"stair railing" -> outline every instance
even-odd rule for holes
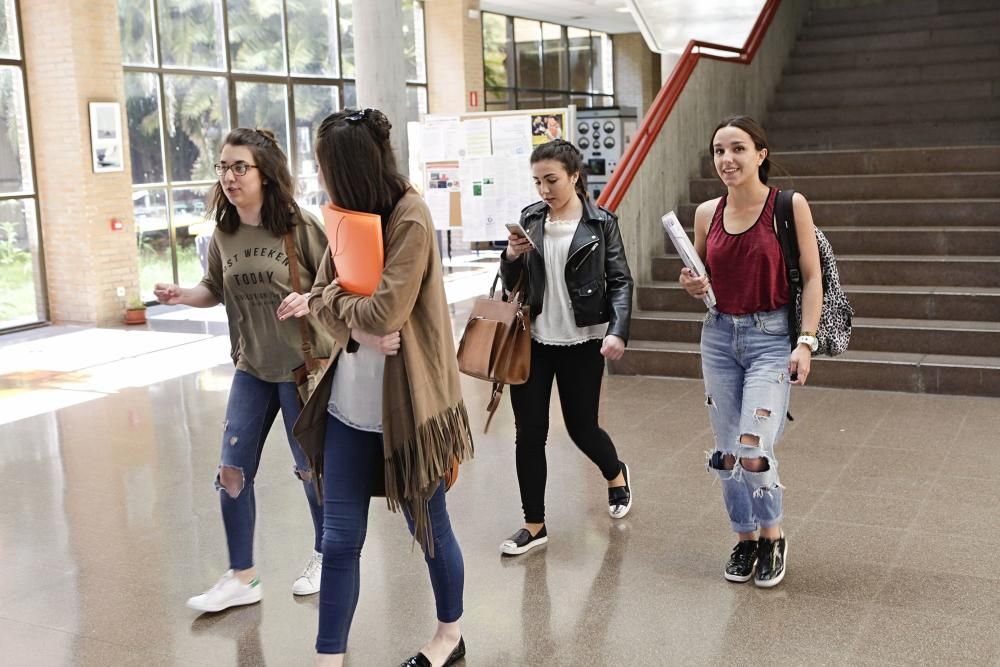
[[[672,111],[690,77],[701,58],[748,64],[752,62],[780,5],[782,0],[767,0],[759,15],[743,47],[739,48],[699,41],[691,40],[665,83],[651,105],[642,123],[634,135],[615,171],[598,199],[598,204],[611,211],[616,210],[658,136],[659,132]],[[720,52],[736,54],[734,56],[715,55]]]

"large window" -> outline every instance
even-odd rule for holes
[[[308,207],[323,201],[311,142],[321,119],[340,108],[356,106],[355,65],[352,4],[352,0],[118,0],[132,169],[134,215],[137,227],[142,294],[150,299],[154,282],[172,280],[186,286],[199,281],[205,267],[207,242],[214,228],[207,219],[206,196],[215,182],[213,165],[218,159],[221,141],[234,126],[270,128],[286,151],[297,183],[300,203]],[[423,3],[418,0],[403,0],[403,32],[407,77],[408,120],[417,120],[427,109]]]
[[[614,106],[611,36],[604,33],[545,22],[482,12],[486,110],[499,110],[562,106],[572,103],[582,107]]]
[[[47,313],[38,228],[38,204],[35,189],[30,142],[30,127],[25,86],[25,70],[15,0],[0,0],[0,330],[32,324],[46,319]]]

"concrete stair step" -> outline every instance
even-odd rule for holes
[[[962,102],[969,104],[992,101],[1000,96],[1000,76],[989,79],[943,83],[933,87],[933,91],[929,91],[927,86],[910,84],[886,86],[841,89],[778,92],[771,109],[778,110],[799,110],[817,108],[870,106],[899,106],[943,99],[950,100],[957,105]]]
[[[932,286],[944,283],[961,287],[1000,287],[1000,256],[927,256],[905,255],[852,255],[838,254],[837,259],[838,270],[842,284]],[[682,266],[680,259],[674,255],[654,256],[652,263],[652,279],[660,281],[676,280]]]
[[[927,286],[871,285],[845,284],[844,288],[857,314],[878,314],[884,317],[910,319],[1000,322],[1000,288]],[[675,276],[674,280],[653,282],[637,287],[637,305],[642,311],[705,312],[701,302],[690,297],[678,284]]]
[[[849,351],[836,358],[814,357],[809,383],[818,386],[945,394],[1000,396],[1000,359],[995,357],[932,355],[916,353]],[[628,350],[622,359],[609,365],[613,373],[619,374],[701,378],[701,362],[698,344],[636,340],[630,340]]]
[[[768,112],[766,126],[769,132],[786,129],[851,126],[883,126],[895,124],[906,124],[936,122],[987,121],[1000,119],[1000,99],[989,98],[966,104],[956,104],[950,101],[929,101],[919,104],[906,105],[886,104],[829,108],[789,109],[776,109]]]
[[[972,195],[981,197],[1000,198],[1000,171],[993,172],[936,174],[878,175],[835,175],[780,177],[770,178],[768,184],[784,189],[790,188],[804,193],[810,201],[854,199],[858,201],[875,199],[900,198],[925,198],[948,199],[963,198]],[[691,179],[689,189],[691,201],[703,201],[726,194],[726,187],[717,177]]]
[[[974,11],[927,15],[896,16],[862,21],[844,22],[824,21],[822,16],[812,18],[807,26],[800,32],[800,39],[809,40],[847,37],[865,35],[884,35],[902,32],[925,31],[983,26],[988,25],[1000,25],[1000,10],[995,6]]]
[[[786,67],[786,73],[793,74],[798,73],[836,71],[854,68],[862,68],[952,64],[959,63],[972,63],[984,60],[993,60],[1000,57],[1000,43],[992,43],[971,44],[878,51],[850,51],[842,53],[828,53],[812,55],[795,52]]]
[[[836,252],[841,254],[910,255],[964,255],[983,256],[1000,255],[1000,228],[968,227],[845,227],[827,227],[824,232]],[[674,252],[671,242],[664,233],[664,253],[669,254]],[[693,228],[687,228],[687,234],[693,239]]]
[[[880,147],[951,145],[966,144],[981,144],[1000,145],[1000,119],[986,121],[932,122],[880,125],[865,125],[851,126],[777,129],[769,132],[769,143],[787,150]]]
[[[856,317],[853,322],[851,350],[896,352],[901,350],[925,354],[960,354],[973,350],[981,356],[1000,356],[1000,322],[872,318]],[[651,341],[697,343],[700,339],[704,312],[653,312],[642,311],[633,313],[631,324],[631,338]]]
[[[957,199],[947,200],[925,199],[866,201],[811,201],[810,206],[814,220],[821,229],[841,226],[894,227],[994,227],[1000,224],[1000,199],[985,199]],[[695,203],[678,206],[677,212],[680,222],[690,229],[693,225]]]
[[[904,31],[885,34],[859,35],[819,39],[801,40],[796,44],[794,55],[834,54],[861,51],[886,51],[906,49],[915,49],[974,44],[990,44],[996,41],[996,25],[985,26]]]
[[[1000,58],[964,63],[910,65],[906,66],[867,68],[855,68],[826,71],[819,75],[815,73],[784,74],[777,90],[783,92],[898,85],[961,81],[966,80],[994,79],[1000,77]]]
[[[773,161],[795,176],[887,174],[916,174],[934,172],[1000,172],[1000,146],[931,147],[891,149],[778,152],[772,154]],[[704,155],[700,167],[700,176],[706,178],[716,178],[716,173],[712,156]]]
[[[861,24],[879,21],[885,21],[915,17],[928,17],[994,9],[997,7],[995,0],[950,0],[944,3],[937,0],[906,0],[897,2],[887,2],[860,7],[817,9],[810,13],[810,24],[815,25],[850,24]]]
[[[824,232],[836,252],[844,254],[911,255],[937,255],[1000,256],[1000,227],[989,228],[965,227],[876,227],[828,227]]]

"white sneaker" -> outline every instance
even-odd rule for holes
[[[312,557],[307,564],[301,575],[297,578],[293,584],[293,595],[309,595],[317,593],[320,589],[322,566],[322,554],[315,551]]]
[[[262,597],[262,588],[259,577],[255,577],[249,584],[242,584],[236,576],[233,570],[228,570],[212,588],[202,594],[189,598],[186,604],[189,608],[202,612],[217,612],[235,606],[253,604],[259,602]]]

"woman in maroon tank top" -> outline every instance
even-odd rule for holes
[[[717,301],[705,317],[701,340],[701,353],[706,399],[715,440],[715,450],[709,454],[707,467],[721,479],[725,504],[733,530],[739,537],[723,573],[727,580],[744,583],[754,577],[756,586],[767,588],[777,585],[785,575],[788,543],[782,531],[783,497],[774,450],[784,426],[791,384],[805,385],[810,369],[822,302],[822,281],[818,249],[809,205],[803,196],[795,193],[793,205],[803,284],[802,334],[793,350],[789,351],[788,310],[791,298],[786,268],[772,222],[777,189],[767,187],[770,164],[765,133],[758,123],[745,115],[724,119],[713,133],[710,146],[718,175],[728,190],[724,196],[700,204],[695,215],[695,249],[704,260],[709,276],[697,277],[688,269],[681,270],[680,283],[693,298],[703,298],[711,285]]]

